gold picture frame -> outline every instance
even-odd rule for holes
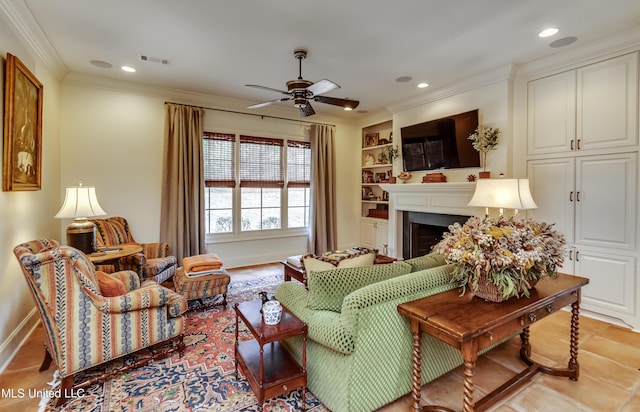
[[[5,88],[3,154],[3,191],[25,191],[41,189],[42,157],[42,125],[43,85],[14,54],[7,53],[5,71]]]

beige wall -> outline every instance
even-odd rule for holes
[[[58,81],[41,61],[36,58],[8,29],[8,25],[0,19],[0,55],[2,59],[0,70],[3,89],[6,52],[15,55],[22,61],[44,86],[42,148],[42,190],[36,191],[0,192],[0,371],[39,318],[35,311],[34,305],[21,271],[12,251],[13,247],[22,242],[38,238],[59,238],[59,222],[53,218],[60,206],[61,193],[60,176],[60,141],[58,107],[59,93]],[[4,113],[4,97],[0,102],[0,113]]]

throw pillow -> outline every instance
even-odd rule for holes
[[[307,307],[316,310],[328,310],[340,313],[344,298],[354,291],[368,285],[402,275],[407,274],[411,272],[411,267],[401,262],[396,263],[357,267],[344,267],[326,271],[309,273],[308,278],[308,298]]]
[[[96,271],[96,277],[98,281],[98,285],[101,293],[104,297],[111,297],[120,296],[126,294],[127,292],[126,288],[123,282],[119,279],[111,275],[101,271]]]
[[[307,273],[334,269],[337,267],[356,267],[373,265],[376,255],[375,253],[355,254],[332,252],[327,252],[321,256],[307,255],[302,258],[303,267]]]

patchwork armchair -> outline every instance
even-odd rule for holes
[[[54,360],[61,379],[61,394],[68,394],[71,388],[85,387],[119,372],[165,357],[177,351],[182,355],[185,349],[183,338],[185,327],[185,318],[181,315],[187,310],[187,301],[180,295],[152,281],[147,281],[141,284],[136,273],[126,270],[112,274],[96,273],[93,265],[83,253],[69,246],[60,246],[55,240],[41,239],[17,245],[14,250],[40,315],[45,335],[46,354],[40,371],[47,369]],[[141,356],[134,363],[80,382],[74,382],[74,374],[103,363],[139,351]],[[103,277],[119,287],[106,287]],[[66,401],[64,396],[58,399],[58,406]]]
[[[173,256],[169,256],[169,247],[167,243],[158,242],[160,243],[141,243],[142,252],[122,258],[119,263],[121,268],[135,271],[140,277],[141,282],[148,279],[154,280],[159,284],[172,277],[175,273],[177,266],[177,259]],[[121,217],[112,217],[104,219],[90,219],[97,227],[97,244],[98,248],[110,247],[115,247],[122,244],[131,243],[136,243],[131,233],[129,224],[125,218]],[[96,269],[113,273],[114,269],[113,265],[98,265]]]

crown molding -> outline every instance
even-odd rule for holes
[[[24,1],[6,0],[0,0],[0,10],[14,27],[16,32],[26,43],[35,54],[53,73],[57,77],[61,79],[68,73],[68,69],[43,31]]]
[[[440,100],[449,97],[480,88],[504,81],[513,79],[517,67],[511,63],[476,75],[450,85],[436,89],[426,95],[422,95],[390,104],[385,108],[392,113],[396,113]]]

